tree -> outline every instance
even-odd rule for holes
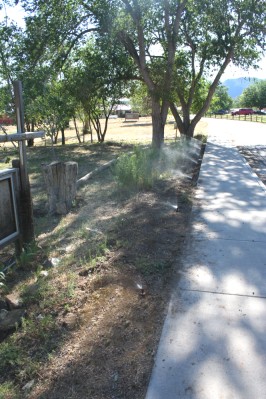
[[[219,109],[228,110],[231,108],[232,108],[233,102],[232,98],[229,96],[227,87],[222,85],[219,85],[216,89],[213,97],[211,102],[211,106],[210,107],[212,111],[219,110]]]
[[[164,129],[169,106],[175,118],[180,132],[188,136],[192,136],[196,125],[209,107],[216,88],[226,67],[231,63],[245,68],[255,64],[265,44],[265,0],[182,0],[178,2],[174,0],[101,0],[93,1],[75,0],[53,0],[46,2],[39,0],[31,0],[24,3],[26,9],[32,13],[28,26],[31,37],[37,38],[35,52],[37,59],[45,51],[50,54],[58,52],[57,62],[63,62],[80,40],[86,40],[89,31],[95,31],[96,37],[108,37],[112,41],[122,45],[135,63],[139,77],[146,85],[152,103],[153,145],[160,148],[164,138]],[[190,115],[192,106],[202,84],[202,78],[211,82],[204,101],[192,120]],[[175,105],[176,97],[181,106],[182,116],[178,111]]]
[[[265,8],[262,1],[213,0],[201,1],[160,1],[122,0],[112,2],[114,10],[113,16],[118,15],[114,20],[114,28],[119,39],[133,59],[139,70],[140,75],[147,86],[152,100],[153,136],[153,143],[159,147],[163,139],[164,128],[168,107],[170,106],[181,133],[192,136],[196,125],[208,108],[221,77],[229,63],[233,62],[237,65],[250,66],[258,57],[257,45],[263,48],[265,28],[264,22],[265,14]],[[190,113],[194,99],[202,82],[202,78],[211,72],[213,77],[204,102],[194,117],[190,121]],[[183,117],[179,114],[173,100],[177,96],[181,105]],[[160,46],[161,54],[157,55],[151,52],[154,45]]]
[[[151,107],[151,99],[147,90],[147,87],[141,82],[137,82],[134,86],[133,84],[132,90],[130,94],[130,101],[132,110],[141,114],[142,115],[151,115],[152,110]]]
[[[132,66],[123,52],[119,49],[114,49],[112,45],[106,42],[96,45],[95,41],[91,40],[86,45],[76,50],[65,65],[63,69],[65,78],[67,82],[69,96],[73,98],[77,104],[81,104],[85,117],[89,124],[91,129],[93,127],[97,134],[98,142],[104,142],[107,131],[109,118],[115,105],[119,102],[119,99],[125,96],[129,93],[129,84],[124,80],[123,76],[129,74]],[[116,62],[119,58],[119,64]]]
[[[17,74],[21,64],[20,58],[21,56],[21,44],[23,40],[23,33],[21,29],[17,27],[14,23],[9,23],[5,21],[0,23],[0,72],[1,86],[5,86],[5,98],[6,104],[9,104],[9,108],[14,108],[13,86],[13,82],[17,79]]]
[[[245,89],[240,97],[240,103],[242,107],[256,107],[260,109],[265,108],[266,108],[266,80],[261,80],[249,86]]]

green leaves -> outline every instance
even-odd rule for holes
[[[252,84],[245,89],[240,97],[240,101],[242,106],[245,107],[256,107],[260,109],[265,108],[266,106],[266,80],[261,80],[263,81],[258,81],[253,84]]]

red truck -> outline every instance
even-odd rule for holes
[[[232,115],[250,115],[254,113],[253,109],[247,108],[240,108],[240,109],[232,111],[231,114]]]
[[[0,125],[12,125],[14,124],[14,120],[11,118],[6,116],[2,116],[2,118],[0,115]]]

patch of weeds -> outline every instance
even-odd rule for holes
[[[190,206],[192,206],[193,203],[191,198],[189,194],[181,192],[178,195],[178,203]]]
[[[0,365],[0,375],[5,376],[14,380],[25,381],[30,378],[34,378],[38,372],[42,363],[48,358],[49,354],[53,352],[56,346],[55,334],[57,330],[57,327],[55,321],[51,315],[40,315],[36,318],[22,319],[22,325],[14,334],[0,344],[0,356],[1,360]],[[14,390],[11,384],[6,381],[4,384],[0,385],[0,394],[6,391],[11,394]],[[13,397],[11,398],[16,398],[15,393]],[[4,398],[8,398],[8,396],[3,396]]]
[[[18,399],[19,397],[19,395],[16,389],[13,384],[14,383],[9,382],[5,382],[2,384],[0,384],[0,399]]]
[[[66,296],[66,297],[71,298],[73,298],[75,295],[75,291],[76,287],[77,277],[74,273],[70,273],[69,275],[68,273],[67,279]]]
[[[144,258],[138,258],[136,262],[136,268],[141,274],[145,276],[157,274],[161,275],[165,273],[171,266],[170,262],[165,261],[155,260],[148,259],[143,257]]]
[[[29,245],[28,246],[27,248],[23,249],[22,253],[20,255],[17,260],[20,267],[24,268],[22,269],[27,269],[31,268],[32,264],[32,260],[33,261],[35,256],[36,256],[39,249],[36,244],[35,242],[34,242]]]
[[[11,340],[6,340],[1,343],[0,346],[0,356],[1,360],[0,365],[0,374],[3,374],[12,369],[21,366],[23,363],[23,355],[21,349],[13,339],[9,339]]]
[[[207,142],[207,140],[208,136],[204,134],[200,133],[197,134],[193,137],[198,140],[202,141],[203,144],[206,144]]]
[[[82,224],[79,229],[77,229],[74,233],[74,238],[77,239],[87,239],[90,233],[90,232],[85,224]]]
[[[37,319],[23,318],[22,321],[22,331],[27,338],[35,341],[39,341],[44,342],[48,341],[51,335],[51,330],[52,332],[55,328],[55,321],[53,317],[49,314],[47,315],[41,315],[41,313]]]
[[[50,299],[50,295],[52,288],[47,279],[37,279],[39,280],[35,283],[28,285],[24,285],[22,289],[21,297],[23,298],[23,302],[25,303],[25,306],[29,306],[31,304],[37,303],[41,304],[42,301],[46,298]]]
[[[158,164],[159,154],[158,150],[152,148],[144,149],[140,147],[135,147],[132,155],[127,154],[123,154],[118,160],[115,165],[113,169],[113,174],[117,182],[121,187],[131,189],[148,189],[152,187],[154,183],[159,177]]]
[[[94,243],[94,248],[89,248],[87,251],[86,257],[84,258],[90,265],[96,261],[101,259],[102,260],[104,259],[106,254],[109,252],[108,245],[108,241],[106,237],[104,237],[104,240],[98,243]]]

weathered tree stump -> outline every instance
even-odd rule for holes
[[[63,215],[69,212],[72,206],[74,200],[76,196],[78,164],[75,162],[52,162],[51,164],[43,166],[42,170],[47,192],[49,212],[53,214],[59,214]]]

